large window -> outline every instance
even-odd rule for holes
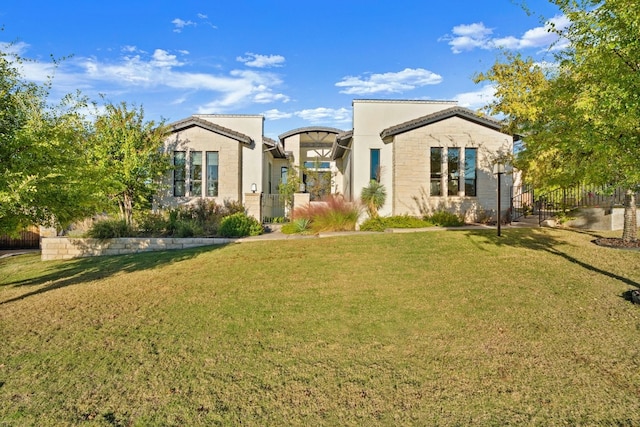
[[[430,150],[430,196],[442,196],[442,147],[432,147]]]
[[[464,167],[465,189],[465,195],[475,197],[476,195],[477,167],[477,148],[465,148],[465,163]]]
[[[185,170],[185,159],[186,153],[183,151],[174,151],[174,170],[173,175],[174,179],[173,186],[173,193],[175,197],[185,196],[185,179],[186,175]]]
[[[219,189],[219,152],[206,152],[207,170],[207,174],[206,178],[207,182],[207,191],[206,195],[209,197],[217,197]]]
[[[202,196],[202,168],[203,164],[202,161],[202,152],[196,151],[198,152],[190,152],[189,174],[190,180],[190,195],[195,197]]]
[[[453,196],[457,196],[459,191],[460,171],[460,148],[448,148],[447,152],[448,180],[448,195]]]
[[[370,149],[370,180],[374,180],[378,182],[380,181],[380,177],[381,173],[380,168],[380,149]]]

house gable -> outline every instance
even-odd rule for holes
[[[237,141],[246,146],[250,146],[253,142],[252,138],[242,133],[224,127],[200,118],[194,116],[170,124],[169,127],[172,133],[177,133],[194,127],[198,127],[206,130]]]
[[[449,119],[453,117],[458,117],[476,124],[498,131],[502,129],[502,123],[496,120],[486,117],[481,116],[466,108],[456,106],[412,120],[384,129],[379,135],[385,143],[390,143],[396,135],[404,133],[445,120]]]

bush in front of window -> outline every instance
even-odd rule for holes
[[[431,222],[435,225],[445,227],[455,227],[464,225],[464,220],[458,215],[454,213],[447,211],[443,210],[439,210],[428,216],[425,216],[425,219]]]
[[[223,218],[220,225],[219,234],[224,237],[235,237],[256,236],[262,234],[264,230],[262,226],[255,218],[248,216],[244,212],[239,212]]]

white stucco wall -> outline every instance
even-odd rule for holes
[[[362,188],[368,185],[369,181],[370,155],[370,149],[380,149],[380,163],[382,168],[381,183],[387,188],[387,201],[380,211],[380,215],[391,215],[393,199],[392,146],[383,143],[379,133],[386,128],[452,107],[457,105],[455,101],[418,101],[396,100],[353,100],[353,133],[352,154],[353,158],[351,187],[354,199],[359,199]]]

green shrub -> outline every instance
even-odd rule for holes
[[[300,234],[305,233],[309,231],[310,224],[310,220],[307,218],[299,218],[291,222],[284,224],[281,229],[282,233],[287,234]]]
[[[364,221],[360,226],[360,231],[376,231],[381,232],[388,228],[385,223],[384,218],[378,217],[372,217]]]
[[[439,210],[428,216],[424,218],[431,222],[435,225],[445,227],[453,227],[465,225],[463,219],[459,216],[451,212],[443,210]]]
[[[107,219],[101,221],[95,222],[88,231],[87,235],[92,238],[101,239],[106,239],[124,237],[132,237],[136,234],[133,229],[125,220],[115,219]]]
[[[165,216],[159,213],[145,212],[137,212],[134,217],[135,223],[136,221],[138,235],[155,237],[166,236],[169,222]]]
[[[368,218],[360,227],[360,231],[383,231],[388,228],[421,228],[433,226],[433,223],[424,219],[405,215],[400,216]]]
[[[264,230],[262,226],[255,218],[247,216],[244,212],[237,212],[222,219],[219,231],[220,235],[224,237],[233,237],[256,236],[262,234]]]
[[[361,194],[361,202],[365,205],[370,217],[378,217],[378,211],[385,203],[387,194],[384,185],[372,178],[367,186],[362,189]]]
[[[174,237],[183,238],[201,236],[203,235],[203,231],[201,227],[194,221],[186,220],[178,220],[173,234]]]

